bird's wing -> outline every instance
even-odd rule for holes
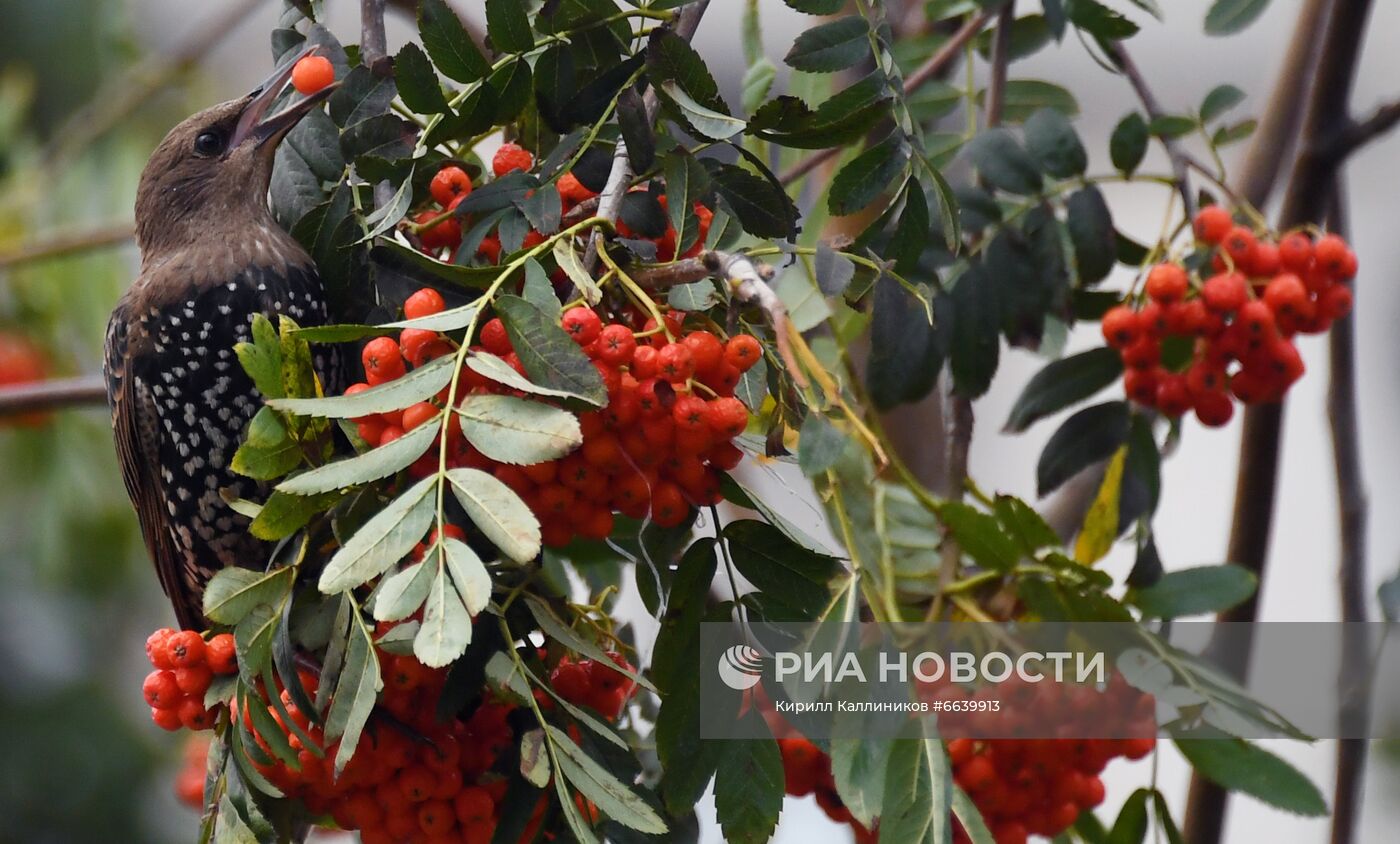
[[[158,420],[153,398],[138,365],[133,361],[128,335],[130,325],[125,308],[119,306],[112,316],[106,338],[104,367],[117,456],[125,485],[136,512],[144,539],[161,585],[172,603],[181,629],[199,629],[204,626],[201,608],[194,605],[185,584],[187,559],[166,512],[168,494],[160,480],[157,430]]]

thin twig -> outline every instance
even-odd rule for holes
[[[956,32],[921,66],[904,79],[904,91],[906,95],[911,94],[933,79],[952,61],[961,56],[962,48],[987,25],[996,12],[984,10],[971,18]],[[784,185],[790,185],[839,155],[844,149],[838,145],[810,155],[779,174],[779,181]]]
[[[19,245],[10,251],[0,252],[0,271],[28,263],[71,256],[90,251],[124,245],[134,238],[134,227],[130,222],[96,228],[88,231],[50,237]]]
[[[1367,119],[1352,122],[1329,147],[1328,151],[1331,155],[1346,157],[1365,144],[1387,133],[1400,123],[1400,102],[1393,102],[1377,108]]]
[[[1108,49],[1113,61],[1128,80],[1151,120],[1155,120],[1164,114],[1159,102],[1135,63],[1121,42],[1109,42]],[[1163,142],[1168,154],[1177,189],[1181,196],[1188,217],[1194,215],[1195,203],[1188,176],[1186,159],[1178,142],[1171,138],[1164,138]]]
[[[82,376],[72,378],[41,381],[0,387],[0,418],[9,416],[71,407],[106,404],[106,381],[100,376]]]
[[[612,222],[616,222],[633,173],[625,141],[619,137],[615,149],[612,167],[605,185],[598,198],[597,216]],[[709,0],[699,0],[681,11],[675,20],[674,33],[686,41],[691,40],[709,4]],[[643,108],[647,127],[653,125],[660,108],[660,102],[655,87],[650,87],[643,96]],[[591,272],[597,261],[598,245],[603,234],[596,230],[589,241],[584,260],[584,267]]]

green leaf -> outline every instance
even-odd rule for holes
[[[395,192],[387,203],[377,208],[365,220],[369,228],[359,242],[370,241],[391,230],[398,222],[404,218],[412,203],[412,184],[413,170],[411,169],[398,186]]]
[[[307,525],[312,518],[330,508],[341,496],[337,493],[306,497],[286,494],[274,491],[253,518],[247,530],[257,538],[269,541],[277,541],[292,535]]]
[[[952,312],[952,334],[949,350],[949,364],[956,392],[963,397],[977,398],[988,390],[1000,360],[1000,311],[997,299],[998,291],[982,265],[973,264],[959,279],[951,294]]]
[[[359,618],[357,612],[353,612],[345,658],[326,719],[325,736],[328,742],[340,738],[340,746],[335,758],[335,769],[337,774],[342,771],[354,753],[364,728],[374,707],[378,693],[383,687],[370,631]]]
[[[1121,357],[1116,350],[1101,347],[1052,362],[1039,371],[1027,384],[1013,406],[1004,428],[1007,432],[1020,433],[1037,421],[1090,397],[1120,379],[1123,369]]]
[[[1088,163],[1087,154],[1069,120],[1059,111],[1043,107],[1030,116],[1025,125],[1026,145],[1030,153],[1039,163],[1044,172],[1056,178],[1065,179],[1083,174]]]
[[[1237,739],[1177,739],[1175,743],[1192,767],[1208,779],[1230,790],[1243,792],[1283,810],[1310,817],[1318,817],[1327,814],[1326,801],[1316,787],[1302,774],[1282,759],[1256,746]]]
[[[830,741],[830,768],[838,793],[854,818],[869,829],[880,813],[887,782],[888,763],[894,744],[891,740],[864,738],[843,738],[833,737]]]
[[[1025,553],[1029,556],[1044,548],[1061,545],[1059,537],[1043,517],[1028,504],[1020,499],[1009,495],[998,495],[995,501],[994,509],[998,518],[1010,534],[1017,539]]]
[[[543,789],[548,783],[551,776],[551,771],[543,728],[535,728],[525,732],[521,737],[519,753],[520,757],[519,769],[522,777],[537,788]]]
[[[699,134],[707,138],[718,140],[727,139],[744,130],[747,125],[744,121],[708,108],[692,99],[676,82],[670,80],[661,83],[660,89],[678,106],[687,123]]]
[[[1124,803],[1104,844],[1141,844],[1147,834],[1148,820],[1146,802],[1151,793],[1149,789],[1137,789]]]
[[[708,173],[694,157],[682,149],[667,156],[663,162],[668,218],[676,233],[677,252],[682,253],[698,239],[698,224],[695,219],[694,204],[709,190],[710,182]],[[689,310],[703,310],[703,308],[690,308]]]
[[[230,468],[239,474],[259,480],[269,480],[277,478],[296,468],[301,463],[302,453],[297,443],[292,439],[278,414],[269,407],[263,406],[247,426],[244,441],[235,453]]]
[[[1231,35],[1244,29],[1260,16],[1268,5],[1269,0],[1216,0],[1207,12],[1204,23],[1204,30],[1208,35],[1217,36]]]
[[[524,53],[533,49],[535,43],[525,5],[516,0],[485,0],[488,34],[495,49],[503,53]]]
[[[845,5],[845,0],[782,0],[785,4],[794,9],[807,14],[824,16],[838,13]]]
[[[866,370],[868,387],[877,408],[889,409],[899,404],[921,400],[932,390],[943,363],[943,356],[935,335],[936,330],[922,304],[892,276],[882,274],[876,282],[873,300],[873,315],[871,331],[871,353]]]
[[[736,165],[720,164],[710,173],[715,189],[728,205],[745,231],[758,237],[783,238],[790,236],[795,230],[799,214],[790,197],[768,180]]]
[[[1132,601],[1149,617],[1174,618],[1224,611],[1250,598],[1256,591],[1257,579],[1251,571],[1236,565],[1227,564],[1192,568],[1165,573],[1153,586],[1133,592]]]
[[[1079,113],[1079,106],[1073,94],[1067,88],[1042,80],[1009,80],[1005,87],[1003,109],[1003,119],[1011,123],[1023,121],[1040,108],[1050,108],[1060,111],[1071,118]]]
[[[556,753],[555,757],[565,778],[598,807],[600,812],[623,826],[645,833],[660,834],[668,831],[667,825],[651,806],[588,755],[562,730],[548,724],[547,729]]]
[[[400,571],[384,578],[374,595],[373,615],[376,621],[399,621],[412,615],[420,608],[427,597],[434,580],[434,567],[421,562],[411,564]]]
[[[438,476],[431,476],[420,481],[377,513],[337,550],[322,572],[317,585],[321,592],[331,594],[351,589],[382,573],[409,553],[426,532],[434,517],[434,498],[430,494],[436,487]]]
[[[501,552],[516,562],[529,562],[538,555],[540,548],[540,525],[533,513],[514,491],[490,474],[476,469],[458,468],[446,473],[454,494],[474,523]]]
[[[905,170],[909,155],[908,147],[898,132],[891,134],[878,144],[867,149],[843,167],[833,179],[828,192],[828,207],[832,214],[839,216],[853,213],[867,206],[889,187],[892,181]]]
[[[1110,137],[1110,155],[1114,167],[1126,175],[1131,175],[1141,163],[1147,148],[1149,137],[1148,124],[1138,112],[1131,112],[1119,121]]]
[[[1225,146],[1247,138],[1254,132],[1258,125],[1258,121],[1251,119],[1228,127],[1222,126],[1211,137],[1212,144],[1217,147]]]
[[[1203,100],[1199,114],[1201,123],[1208,123],[1220,116],[1243,101],[1246,96],[1244,92],[1234,85],[1222,84],[1211,90]]]
[[[482,612],[489,603],[492,590],[492,581],[484,564],[470,546],[459,540],[449,537],[444,540],[445,560],[449,573],[465,607],[470,614],[476,615]]]
[[[745,112],[751,114],[760,108],[770,92],[777,73],[776,67],[765,57],[761,57],[747,68],[741,82],[741,104]]]
[[[566,274],[589,305],[597,305],[602,300],[602,290],[590,273],[585,270],[581,261],[567,238],[562,238],[555,243],[552,253],[556,263]]]
[[[802,472],[810,478],[824,473],[835,465],[850,442],[849,438],[819,414],[815,412],[809,412],[800,429],[798,457]]]
[[[1064,6],[1067,17],[1075,26],[1096,37],[1109,41],[1123,39],[1131,36],[1139,30],[1139,26],[1115,11],[1094,0],[1065,0]]]
[[[472,621],[457,590],[452,584],[446,567],[438,564],[427,595],[422,623],[414,640],[414,655],[423,664],[431,668],[439,668],[449,665],[464,653],[472,637]]]
[[[744,577],[773,599],[780,600],[784,607],[809,618],[826,606],[830,598],[829,582],[841,568],[837,560],[801,546],[789,538],[777,527],[754,520],[739,520],[726,525],[723,534],[733,553],[734,565]]]
[[[425,115],[450,113],[450,109],[432,65],[427,56],[417,44],[408,41],[395,58],[395,70],[398,92],[405,105],[416,113]]]
[[[582,434],[577,417],[566,411],[538,402],[507,395],[475,394],[466,397],[457,410],[465,436],[482,454],[494,460],[515,465],[532,465],[565,456],[582,443]]]
[[[851,15],[827,22],[806,30],[797,37],[792,48],[785,57],[785,63],[798,70],[815,73],[828,73],[847,69],[870,55],[869,28],[864,18],[857,15]]]
[[[1192,117],[1173,115],[1162,115],[1152,119],[1148,126],[1149,133],[1160,138],[1169,139],[1181,137],[1194,132],[1198,126],[1196,119]]]
[[[327,110],[335,125],[344,128],[355,124],[368,118],[388,111],[396,92],[394,79],[376,75],[371,69],[360,65],[351,69],[328,101]],[[423,6],[433,5],[434,0],[428,0]]]
[[[521,362],[532,381],[555,390],[565,391],[599,407],[607,404],[607,394],[601,375],[586,355],[563,328],[551,320],[536,306],[517,296],[505,295],[497,298],[494,304]]]
[[[206,586],[202,601],[203,613],[212,622],[229,626],[236,625],[258,605],[275,606],[288,593],[295,577],[295,568],[286,567],[273,570],[266,574],[242,568],[225,568],[216,573]]]
[[[965,553],[974,559],[979,565],[992,570],[1006,572],[1015,567],[1025,556],[1020,546],[1003,528],[999,520],[993,516],[982,512],[963,502],[949,501],[937,513]]]
[[[881,835],[900,842],[930,842],[934,844],[947,844],[952,841],[950,814],[952,799],[952,777],[942,743],[929,739],[911,740],[903,737],[893,743],[886,774],[886,789],[880,823]]]
[[[1090,284],[1103,280],[1116,264],[1117,251],[1117,240],[1110,211],[1101,193],[1096,186],[1090,185],[1073,193],[1066,202],[1067,216],[1066,222],[1081,283]]]
[[[707,310],[720,302],[713,282],[708,279],[687,284],[677,285],[668,290],[667,301],[670,306],[678,310],[690,312],[698,312]]]
[[[967,144],[966,149],[972,163],[982,177],[995,188],[1019,195],[1033,195],[1041,190],[1043,180],[1038,166],[1009,130],[997,127],[980,133]]]
[[[235,351],[242,367],[253,380],[258,390],[267,399],[280,398],[283,394],[281,375],[282,363],[280,338],[269,320],[261,314],[255,314],[252,323],[252,341],[236,344]]]
[[[715,809],[725,840],[731,844],[766,844],[775,829],[782,809],[784,790],[784,772],[781,754],[775,740],[769,738],[760,740],[724,741],[717,767],[714,788]],[[752,714],[746,717],[755,718],[759,716]]]
[[[963,789],[955,785],[952,791],[952,812],[962,826],[971,844],[996,844],[995,839],[982,816],[981,812],[973,801]]]
[[[1088,407],[1071,416],[1051,437],[1041,454],[1037,467],[1037,495],[1045,496],[1071,477],[1094,463],[1108,459],[1127,440],[1130,424],[1130,412],[1126,402],[1114,401]]]
[[[433,62],[445,75],[461,83],[470,83],[485,77],[490,71],[490,65],[472,41],[470,35],[446,0],[421,0],[418,13],[418,23],[421,40]]]
[[[267,405],[277,410],[303,416],[326,418],[351,418],[399,410],[434,396],[451,381],[454,370],[455,357],[448,355],[417,368],[401,377],[352,395],[310,399],[268,399]]]
[[[284,480],[275,488],[280,492],[295,495],[309,496],[338,490],[388,477],[407,467],[424,454],[432,443],[441,427],[441,420],[440,419],[419,426],[398,439],[355,456],[330,463]]]
[[[712,110],[723,113],[727,109],[719,92],[718,86],[703,60],[693,46],[668,27],[662,27],[653,32],[648,42],[647,55],[648,70],[653,84],[659,85],[666,81],[673,81],[696,102]]]
[[[582,395],[566,390],[559,390],[541,386],[529,381],[501,358],[488,352],[475,351],[470,353],[467,359],[467,366],[482,376],[508,387],[535,395],[569,399],[584,399]]]

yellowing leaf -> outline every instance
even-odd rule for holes
[[[1075,543],[1074,554],[1076,560],[1085,565],[1091,565],[1106,555],[1111,548],[1118,532],[1120,494],[1127,447],[1121,445],[1109,461],[1098,493],[1087,514]]]

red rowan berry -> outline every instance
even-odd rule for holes
[[[1247,266],[1250,255],[1256,244],[1255,234],[1247,227],[1238,225],[1231,228],[1220,245],[1222,250],[1227,254],[1237,267],[1243,267]]]
[[[398,775],[396,780],[401,791],[409,800],[415,803],[420,803],[430,799],[435,788],[435,774],[429,768],[418,766],[413,766],[403,769]]]
[[[754,337],[747,334],[737,334],[729,339],[726,344],[724,353],[726,362],[734,366],[741,372],[746,371],[757,363],[763,356],[762,344]]]
[[[678,428],[685,430],[699,430],[705,427],[708,419],[707,404],[704,400],[694,396],[682,396],[676,400],[672,408],[672,418]]]
[[[144,698],[147,704],[156,709],[168,709],[176,706],[183,697],[173,672],[169,670],[157,670],[148,674],[143,683],[142,690]]]
[[[682,342],[691,352],[694,363],[695,371],[703,376],[717,369],[723,361],[724,357],[725,347],[715,335],[708,331],[696,331],[687,335]]]
[[[1140,339],[1123,349],[1121,353],[1124,365],[1130,369],[1147,369],[1155,366],[1160,360],[1161,347],[1157,340],[1145,337]]]
[[[205,644],[199,633],[191,630],[174,633],[167,641],[166,648],[170,664],[177,669],[200,664],[205,661]]]
[[[1308,299],[1308,292],[1299,277],[1290,273],[1276,276],[1266,286],[1263,297],[1265,303],[1278,315],[1295,315],[1299,313]]]
[[[597,345],[597,354],[599,359],[610,366],[619,367],[635,361],[635,354],[638,350],[636,340],[631,330],[622,324],[611,324],[602,329]]]
[[[1281,268],[1281,260],[1278,246],[1271,243],[1257,242],[1247,257],[1246,268],[1250,274],[1259,277],[1268,277],[1277,274]]]
[[[707,454],[707,463],[722,471],[730,471],[737,467],[743,458],[743,451],[731,443],[726,442],[715,445]]]
[[[362,361],[369,384],[374,385],[394,380],[405,374],[405,363],[398,343],[390,337],[379,337],[369,341],[362,350]]]
[[[1228,423],[1233,415],[1233,402],[1228,394],[1222,390],[1208,390],[1196,392],[1193,401],[1195,413],[1199,421],[1207,427],[1219,427]]]
[[[529,151],[514,143],[505,143],[500,146],[493,157],[492,164],[493,173],[498,177],[502,177],[513,171],[527,172],[534,167],[534,157]]]
[[[206,663],[198,663],[175,669],[174,675],[177,685],[183,694],[202,697],[207,690],[212,680],[212,671]]]
[[[503,323],[500,319],[494,318],[484,323],[479,334],[479,341],[486,351],[499,356],[503,356],[509,354],[514,350]]]
[[[558,192],[564,204],[571,207],[598,195],[585,186],[570,172],[563,175],[559,178],[556,184]]]
[[[317,93],[333,83],[335,76],[334,66],[328,58],[318,55],[308,55],[297,61],[292,70],[291,81],[294,88],[303,95],[307,96]]]
[[[1164,304],[1180,301],[1186,295],[1189,280],[1185,270],[1179,265],[1171,263],[1165,263],[1154,266],[1148,273],[1145,285],[1146,293],[1155,300]]]
[[[151,713],[153,722],[162,729],[172,732],[177,731],[184,726],[181,720],[177,708],[152,708]]]
[[[465,827],[476,823],[493,820],[495,811],[495,802],[487,790],[479,786],[468,786],[459,792],[454,801],[454,813],[459,823]]]
[[[639,380],[654,378],[659,375],[659,353],[656,348],[650,345],[637,346],[634,352],[631,364],[632,373]]]
[[[440,169],[434,176],[430,183],[430,192],[434,200],[445,207],[457,200],[470,194],[473,188],[470,176],[461,168],[454,165],[448,165]]]
[[[602,330],[602,325],[599,316],[590,308],[579,306],[570,309],[564,313],[561,322],[562,326],[579,346],[587,346],[595,341],[599,337]]]
[[[1236,324],[1242,326],[1248,336],[1255,338],[1261,338],[1266,335],[1272,334],[1275,329],[1275,322],[1273,312],[1263,301],[1254,300],[1246,303],[1239,309]]]
[[[405,432],[400,426],[394,425],[386,425],[382,428],[377,445],[385,445],[402,437]]]
[[[657,360],[660,374],[672,383],[684,382],[693,376],[695,372],[695,364],[692,353],[688,347],[680,343],[671,343],[660,349]]]
[[[210,668],[215,674],[224,675],[235,673],[237,669],[236,647],[233,635],[228,633],[221,633],[212,637],[206,644],[206,658]]]
[[[415,429],[435,419],[440,415],[441,411],[436,405],[426,401],[417,403],[405,409],[403,413],[402,427],[405,432]]]
[[[422,288],[414,293],[405,300],[403,307],[404,316],[408,319],[416,319],[437,314],[445,309],[445,302],[441,294],[431,288]]]
[[[1338,278],[1341,270],[1344,266],[1349,249],[1344,239],[1334,234],[1328,234],[1321,237],[1314,246],[1314,258],[1318,265],[1331,277]]]
[[[1318,301],[1320,311],[1330,320],[1341,319],[1350,313],[1353,305],[1353,291],[1345,285],[1338,284],[1330,287],[1321,294]]]
[[[424,248],[430,251],[436,251],[444,248],[455,249],[461,242],[461,225],[455,216],[448,216],[435,223],[433,221],[444,216],[444,212],[432,209],[427,209],[413,216],[412,222],[419,226],[426,226],[417,232]]]
[[[1238,272],[1215,274],[1203,284],[1201,296],[1208,308],[1218,313],[1234,313],[1248,300],[1248,281]]]
[[[1220,243],[1230,231],[1233,222],[1229,211],[1218,205],[1211,205],[1200,209],[1194,219],[1193,227],[1197,238],[1202,241],[1214,244]]]
[[[659,526],[665,528],[676,527],[683,523],[690,513],[689,505],[685,501],[679,488],[670,482],[662,481],[656,484],[652,492],[651,507],[651,518]]]
[[[712,431],[725,438],[732,438],[742,434],[748,423],[748,412],[746,406],[736,398],[721,397],[708,402],[706,408],[706,421]]]
[[[1158,378],[1155,406],[1165,415],[1176,418],[1192,408],[1192,398],[1184,377],[1179,375],[1171,374]]]
[[[188,729],[197,731],[209,729],[213,727],[215,719],[214,713],[204,706],[201,697],[187,697],[177,706],[177,713],[182,725]]]
[[[1123,349],[1132,344],[1138,339],[1141,333],[1136,312],[1124,305],[1118,305],[1108,310],[1103,316],[1101,322],[1101,329],[1106,342],[1112,348]]]
[[[170,669],[174,667],[170,662],[166,648],[169,638],[177,632],[170,628],[162,628],[155,631],[147,638],[145,646],[148,659],[155,668],[162,669]]]
[[[1312,262],[1314,249],[1312,241],[1306,233],[1299,231],[1295,231],[1284,236],[1279,243],[1279,256],[1281,267],[1286,270],[1301,274],[1306,272]]]
[[[1124,383],[1125,393],[1129,399],[1145,406],[1151,406],[1155,404],[1157,392],[1157,378],[1156,369],[1150,368],[1130,369],[1124,373]]]
[[[482,239],[477,248],[476,252],[477,256],[483,258],[490,264],[498,264],[502,253],[502,248],[499,236],[493,233],[488,235]]]

